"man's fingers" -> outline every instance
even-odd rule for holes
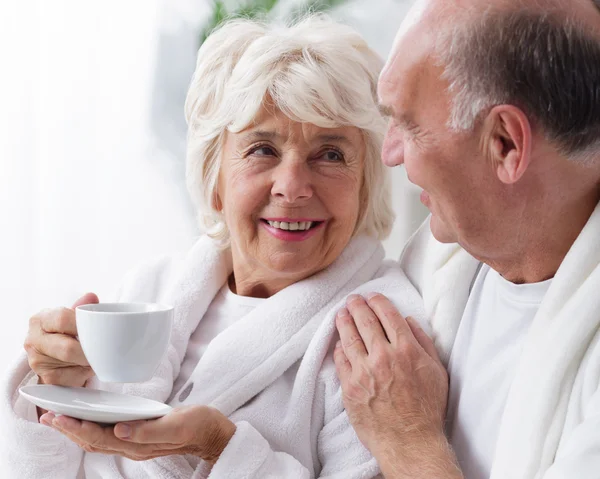
[[[407,317],[406,320],[410,327],[413,334],[421,346],[427,353],[428,355],[438,363],[442,364],[441,360],[438,353],[433,341],[423,330],[415,319],[411,317]]]
[[[342,385],[344,385],[348,382],[352,372],[352,367],[349,361],[344,352],[341,341],[338,341],[335,348],[333,357],[336,368],[337,373],[339,378]]]
[[[359,360],[365,357],[367,354],[363,341],[357,329],[353,319],[349,312],[346,308],[342,308],[338,313],[336,317],[336,325],[340,336],[343,349],[346,356],[352,365],[353,365]]]
[[[97,295],[93,293],[86,293],[81,297],[73,304],[72,309],[74,310],[76,307],[88,304],[95,304],[99,303],[99,299]]]
[[[409,325],[390,300],[381,294],[376,294],[369,297],[367,301],[369,306],[375,313],[379,319],[391,344],[396,344],[399,338],[403,337],[410,340],[414,336]]]
[[[363,297],[358,295],[350,295],[347,300],[347,308],[354,321],[360,335],[368,352],[372,352],[379,344],[383,344],[388,342],[381,324],[377,316],[369,306]]]

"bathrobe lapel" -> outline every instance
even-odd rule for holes
[[[247,315],[218,335],[209,345],[190,379],[195,383],[187,403],[211,404],[226,415],[230,414],[268,386],[303,356],[326,314],[349,291],[372,278],[380,267],[384,257],[384,252],[379,242],[360,236],[352,241],[337,261],[324,271],[308,279],[292,285],[268,299]]]
[[[131,383],[124,385],[112,383],[101,383],[94,377],[90,383],[90,387],[150,398],[166,403],[172,392],[173,383],[180,371],[190,337],[204,315],[214,297],[227,279],[232,269],[230,255],[225,251],[219,249],[216,242],[207,236],[202,236],[185,256],[170,269],[166,270],[160,276],[151,271],[147,276],[137,271],[132,281],[126,280],[125,285],[121,288],[120,301],[138,300],[151,296],[154,300],[174,307],[174,319],[169,348],[151,380],[143,383]]]
[[[573,384],[583,358],[590,344],[600,329],[600,209],[599,205],[562,263],[542,303],[529,332],[509,395],[501,427],[491,479],[501,479],[540,478],[553,462],[561,437]]]
[[[437,241],[430,232],[430,218],[428,218],[407,243],[400,259],[401,266],[409,279],[423,298],[426,314],[432,328],[432,337],[443,362],[447,366],[458,328],[470,293],[471,285],[481,263],[470,255],[457,244],[443,244]]]

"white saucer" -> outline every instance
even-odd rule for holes
[[[83,420],[109,424],[114,424],[118,422],[159,418],[171,412],[172,407],[156,401],[140,397],[98,390],[84,388],[66,387],[51,385],[32,385],[20,388],[19,392],[23,397],[41,408],[60,414]]]

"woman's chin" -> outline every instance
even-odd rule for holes
[[[270,257],[268,263],[270,269],[276,277],[294,279],[294,281],[299,281],[313,274],[322,269],[313,258],[307,258],[303,256],[296,255],[295,257],[290,257],[293,255],[281,255],[285,257],[275,259]]]

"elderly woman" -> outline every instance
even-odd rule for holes
[[[15,478],[83,477],[124,478],[136,477],[285,478],[333,477],[346,479],[377,477],[379,466],[357,438],[346,415],[332,357],[336,340],[335,315],[354,296],[378,291],[389,296],[403,314],[423,319],[420,297],[394,263],[385,262],[380,240],[389,233],[392,222],[389,186],[379,157],[385,123],[377,107],[376,83],[382,63],[357,33],[324,17],[312,17],[290,28],[274,28],[248,21],[232,21],[213,33],[202,46],[185,108],[189,127],[187,177],[206,233],[183,258],[165,258],[139,269],[125,279],[118,300],[172,303],[176,310],[170,349],[151,382],[125,385],[101,384],[94,376],[77,341],[73,309],[45,310],[32,318],[25,348],[27,353],[11,372],[1,409],[4,444],[1,451]],[[105,426],[40,411],[17,396],[18,387],[36,382],[107,389],[155,399],[175,406],[173,412],[159,419]],[[94,295],[86,295],[78,304],[97,301]]]

